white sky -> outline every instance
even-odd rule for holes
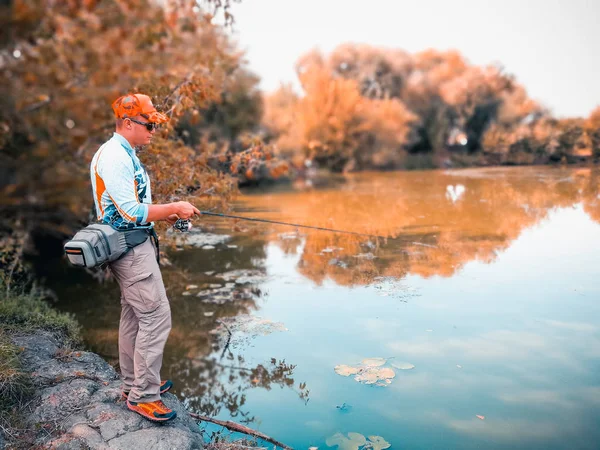
[[[600,0],[414,0],[410,1],[398,0],[242,0],[242,4],[234,4],[232,9],[236,22],[234,33],[242,49],[246,50],[250,68],[262,78],[261,88],[268,91],[276,89],[280,82],[297,82],[294,70],[295,61],[303,53],[316,47],[328,53],[341,43],[356,42],[416,52],[428,48],[459,50],[472,64],[484,64],[499,62],[525,86],[532,97],[551,109],[557,116],[587,116],[600,101]]]

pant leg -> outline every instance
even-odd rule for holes
[[[134,363],[135,379],[129,396],[130,400],[138,402],[150,402],[160,399],[160,386],[161,380],[160,373],[165,345],[171,328],[171,314],[168,302],[164,302],[152,313],[139,315],[139,329],[135,346]]]
[[[119,326],[119,360],[124,390],[130,391],[134,382],[134,361],[135,345],[138,332],[138,320],[133,308],[122,299],[121,304],[121,314]]]
[[[170,308],[159,267],[156,260],[156,250],[150,239],[134,248],[123,258],[111,264],[112,271],[120,274],[116,276],[122,288],[124,308],[130,308],[133,315],[128,315],[126,321],[125,328],[133,327],[133,316],[137,321],[137,333],[134,340],[125,339],[123,343],[124,353],[120,353],[127,362],[129,358],[125,349],[133,347],[133,381],[129,398],[133,401],[150,402],[160,399],[160,372],[164,349],[171,327],[171,317]]]

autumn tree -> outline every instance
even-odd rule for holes
[[[204,1],[202,9],[194,0],[169,0],[162,2],[147,0],[72,0],[61,2],[46,0],[16,0],[3,4],[0,19],[0,227],[3,234],[17,229],[62,237],[72,233],[73,228],[87,220],[91,205],[88,164],[99,145],[109,137],[115,125],[110,102],[129,91],[149,93],[158,108],[167,112],[170,118],[143,157],[152,175],[155,201],[162,202],[201,196],[209,203],[226,203],[236,188],[236,182],[227,174],[210,165],[211,157],[228,149],[228,141],[254,125],[260,109],[255,77],[244,68],[243,54],[235,49],[224,29],[214,24],[213,12],[224,13],[225,20],[231,20],[228,1]],[[195,123],[195,127],[218,128],[219,145],[210,145],[210,139],[186,140],[184,122]]]
[[[287,155],[302,155],[334,170],[388,169],[411,166],[411,158],[428,154],[433,164],[446,165],[532,164],[563,161],[574,162],[587,158],[593,145],[592,118],[587,121],[553,118],[550,112],[529,97],[524,87],[498,65],[481,67],[469,64],[457,51],[428,50],[413,54],[397,49],[389,49],[357,44],[343,44],[327,55],[312,51],[302,56],[297,65],[302,92],[292,95],[281,90],[265,98],[267,112],[263,119],[263,124],[279,151]]]

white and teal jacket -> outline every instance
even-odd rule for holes
[[[94,156],[90,166],[90,172],[95,206],[98,221],[108,224],[119,230],[129,230],[139,228],[151,228],[153,224],[147,223],[148,211],[148,205],[152,203],[150,180],[135,151],[124,137],[115,132],[110,140],[101,146]]]

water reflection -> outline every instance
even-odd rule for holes
[[[598,197],[598,172],[587,169],[541,169],[535,168],[503,169],[474,169],[452,172],[428,172],[360,174],[347,176],[347,182],[337,189],[245,196],[238,206],[258,217],[386,236],[390,239],[367,239],[351,235],[300,229],[296,239],[287,232],[270,238],[288,254],[301,253],[298,271],[319,285],[328,278],[344,286],[368,284],[376,277],[403,277],[410,274],[426,277],[437,276],[450,277],[472,260],[489,263],[527,228],[541,221],[554,209],[582,203],[585,211],[596,221],[600,221],[600,201]]]

